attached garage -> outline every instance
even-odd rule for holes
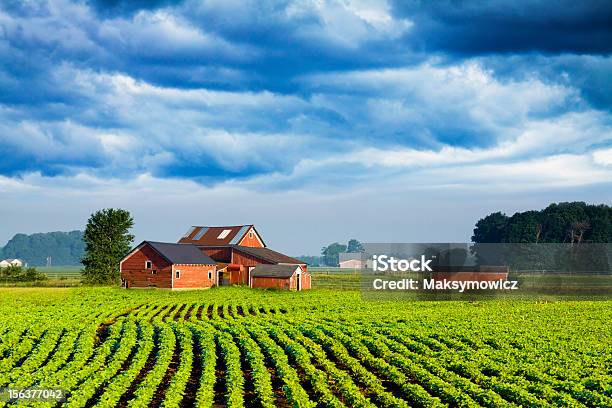
[[[301,290],[310,289],[311,285],[311,278],[309,273],[303,270],[300,265],[278,264],[259,264],[250,271],[250,286],[253,288],[271,288],[300,291]]]

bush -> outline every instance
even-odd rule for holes
[[[13,282],[21,282],[40,281],[48,279],[46,275],[36,270],[36,268],[24,268],[17,266],[11,266],[0,269],[0,280],[4,281]]]

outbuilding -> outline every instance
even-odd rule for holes
[[[124,288],[152,288],[185,289],[208,288],[216,285],[216,262],[205,254],[196,246],[192,244],[185,244],[165,243],[149,241],[143,241],[122,260],[120,264],[121,281]]]
[[[0,261],[0,268],[8,267],[12,266],[17,267],[24,267],[24,262],[20,259],[15,259],[17,258],[13,259],[7,259]]]
[[[289,264],[259,264],[250,271],[250,286],[253,288],[273,288],[299,291],[311,288],[311,279],[310,274],[299,265]]]

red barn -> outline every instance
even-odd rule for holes
[[[143,241],[122,260],[120,264],[121,281],[124,288],[156,288],[179,289],[210,288],[216,284],[216,262],[204,254],[197,246],[190,244],[180,244]]]
[[[255,287],[276,287],[297,290],[310,289],[311,285],[306,263],[268,248],[253,225],[217,227],[193,226],[176,244],[144,241],[122,260],[120,268],[123,287],[129,288],[136,287],[143,288],[152,287],[182,289],[240,284]],[[257,276],[256,286],[253,286],[253,269],[264,265],[277,266],[282,276]],[[289,273],[291,268],[291,275],[284,277]]]
[[[300,291],[306,289],[311,289],[310,274],[304,273],[300,265],[272,264],[261,264],[252,269],[250,276],[252,288],[273,288]]]
[[[264,264],[275,265],[289,265],[300,266],[304,280],[308,280],[308,284],[300,286],[304,289],[310,289],[310,276],[307,270],[307,266],[304,262],[268,248],[253,225],[242,225],[240,226],[210,227],[204,226],[192,226],[184,236],[180,239],[178,243],[190,243],[198,246],[205,254],[213,259],[218,263],[217,272],[217,281],[219,286],[238,284],[251,285],[251,272],[256,266]]]

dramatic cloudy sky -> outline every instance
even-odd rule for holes
[[[496,210],[508,212],[539,208],[555,201],[612,202],[612,5],[611,1],[378,1],[374,0],[312,1],[130,1],[5,0],[0,3],[0,246],[14,234],[82,228],[90,212],[108,206],[127,208],[135,215],[137,239],[176,240],[191,225],[256,223],[271,247],[294,254],[317,253],[323,244],[355,237],[368,242],[466,241],[477,218]]]

